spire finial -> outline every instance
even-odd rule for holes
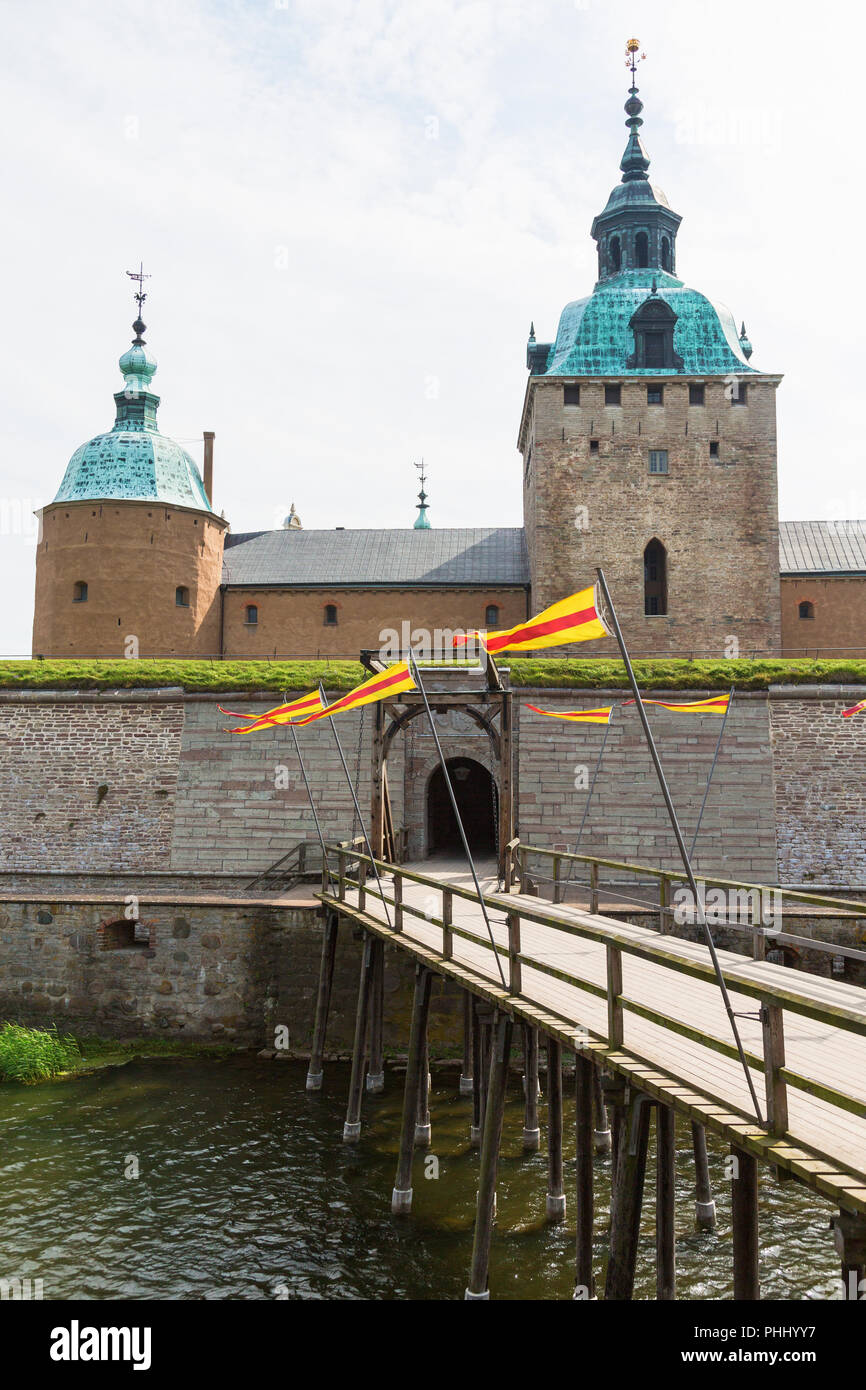
[[[646,58],[646,54],[641,51],[639,56],[640,45],[638,39],[632,38],[626,42],[626,65],[632,74],[632,84],[629,91],[629,97],[624,108],[628,117],[626,124],[630,132],[628,143],[620,166],[622,173],[622,183],[639,179],[646,180],[650,161],[642,146],[638,132],[643,122],[640,115],[644,105],[637,96],[636,75],[637,64]]]
[[[420,463],[415,462],[414,465],[419,474],[419,478],[421,486],[418,494],[419,500],[417,508],[419,514],[414,523],[414,529],[432,529],[427,513],[427,495],[425,490],[426,476],[425,466],[423,458]]]
[[[145,343],[142,335],[147,328],[142,319],[143,307],[147,297],[143,283],[145,279],[151,278],[150,274],[143,273],[143,262],[140,262],[139,272],[126,272],[127,276],[138,283],[138,289],[134,296],[138,309],[137,319],[132,326],[137,336],[133,341],[136,346]]]

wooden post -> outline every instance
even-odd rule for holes
[[[459,1095],[473,1095],[474,1083],[473,1042],[474,1013],[473,998],[469,990],[463,990],[463,1060],[462,1071],[459,1081]]]
[[[345,901],[346,895],[346,852],[342,847],[338,849],[338,896],[340,901]]]
[[[410,1212],[412,1203],[412,1171],[418,1103],[423,1060],[423,1041],[426,1036],[432,983],[432,975],[429,969],[417,963],[415,971],[415,988],[404,1094],[400,1147],[395,1185],[392,1194],[391,1211],[396,1214]]]
[[[710,1230],[715,1229],[716,1219],[716,1205],[712,1195],[709,1172],[706,1133],[704,1126],[696,1122],[692,1122],[691,1127],[696,1179],[696,1223],[699,1229]]]
[[[399,932],[403,930],[403,879],[401,875],[395,872],[393,880],[394,890],[394,931]]]
[[[732,1201],[733,1275],[735,1301],[752,1301],[760,1299],[758,1256],[758,1179],[756,1158],[742,1149],[732,1148],[733,1172],[731,1185]]]
[[[372,942],[371,948],[374,954],[373,971],[374,972],[369,1023],[369,1068],[366,1079],[366,1090],[372,1094],[384,1091],[383,1019],[384,1009],[384,941],[377,937]]]
[[[670,1301],[676,1298],[675,1196],[675,1114],[671,1107],[659,1102],[656,1106],[656,1134],[657,1156],[656,1185],[656,1274],[657,1300]]]
[[[466,1300],[489,1300],[488,1280],[489,1258],[495,1209],[495,1195],[498,1158],[505,1104],[512,1031],[512,1020],[510,1015],[497,1011],[494,1019],[489,1091],[480,1159],[480,1172],[472,1260],[469,1282],[465,1295]]]
[[[524,1074],[525,1110],[523,1134],[523,1151],[533,1152],[538,1150],[540,1141],[540,1130],[538,1120],[538,1095],[539,1091],[538,1072],[538,1029],[525,1022],[523,1028],[524,1056]]]
[[[611,1130],[603,1093],[601,1083],[600,1069],[594,1065],[591,1069],[595,1112],[595,1128],[593,1133],[594,1149],[597,1154],[606,1154],[611,1152]]]
[[[490,1004],[479,1005],[479,1017],[481,1041],[481,1077],[479,1126],[478,1143],[481,1145],[485,1120],[490,1078],[491,1052],[491,1036],[495,1011]]]
[[[375,954],[370,934],[365,934],[360,974],[349,1096],[346,1118],[343,1129],[343,1142],[354,1142],[359,1139],[361,1127],[360,1117],[366,1059],[367,1029],[373,983]]]
[[[371,822],[370,841],[374,857],[384,859],[384,848],[385,802],[387,794],[385,784],[384,737],[385,707],[380,701],[374,705],[374,712],[371,754]]]
[[[453,933],[451,929],[453,917],[453,892],[451,888],[443,886],[442,893],[443,945],[442,950],[444,960],[450,960],[453,955]]]
[[[596,1069],[590,1057],[578,1049],[575,1056],[576,1189],[576,1279],[574,1299],[589,1300],[594,1299],[593,1252],[594,1203],[593,1142],[593,1105]]]
[[[547,1059],[548,1133],[548,1188],[546,1202],[546,1215],[550,1221],[557,1222],[564,1220],[566,1207],[566,1197],[564,1192],[562,1146],[563,1133],[562,1050],[560,1041],[548,1036],[546,1045]]]
[[[430,1083],[428,1035],[426,1025],[422,1035],[421,1061],[418,1092],[418,1098],[414,1142],[417,1147],[429,1147],[431,1140],[431,1124],[429,1108],[429,1097]]]
[[[660,934],[669,934],[672,928],[671,920],[669,915],[670,901],[670,879],[663,875],[659,881],[659,928]]]
[[[323,1058],[333,977],[338,928],[338,914],[330,911],[325,918],[316,1005],[312,1047],[306,1083],[306,1090],[316,1091],[321,1089],[323,1076]]]
[[[635,1092],[631,1104],[628,1122],[616,1166],[616,1175],[611,1207],[610,1255],[605,1286],[605,1300],[627,1301],[632,1299],[634,1283],[649,1134],[651,1098]]]
[[[500,763],[499,796],[499,855],[498,872],[501,879],[506,873],[505,862],[509,844],[514,836],[515,815],[514,810],[514,786],[512,693],[504,690],[499,693],[500,717],[499,757]]]
[[[553,900],[554,904],[558,904],[561,900],[560,885],[560,872],[561,861],[558,855],[553,857]]]
[[[613,1050],[623,1045],[623,1011],[619,998],[623,989],[622,954],[618,946],[606,945],[607,967],[607,994],[608,1040],[609,1045]]]
[[[507,917],[509,964],[509,989],[512,994],[519,995],[522,989],[522,970],[520,958],[521,942],[520,916],[518,912],[509,912]]]
[[[589,909],[591,913],[597,914],[599,905],[598,892],[598,865],[595,861],[590,864],[590,896]]]
[[[785,1050],[783,1016],[782,1008],[778,1005],[764,1003],[761,1009],[761,1015],[766,1086],[767,1112],[769,1132],[776,1137],[781,1137],[788,1131],[788,1119],[787,1087],[781,1073],[785,1065]]]
[[[473,1112],[470,1127],[470,1144],[474,1147],[481,1146],[482,1106],[487,1080],[484,1068],[483,1028],[479,1000],[472,995],[472,1061],[474,1082],[473,1099]]]
[[[358,864],[358,907],[360,911],[364,911],[366,904],[366,895],[365,886],[368,870],[368,865],[366,859],[359,859]]]
[[[864,1269],[866,1265],[866,1218],[861,1214],[840,1210],[839,1216],[833,1220],[835,1248],[840,1258],[844,1301],[861,1301],[866,1294],[864,1283]]]

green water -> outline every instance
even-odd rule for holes
[[[454,1072],[435,1073],[431,1106],[438,1177],[425,1177],[436,1165],[416,1157],[412,1217],[396,1219],[389,1212],[400,1124],[402,1076],[388,1073],[383,1096],[365,1096],[363,1139],[352,1147],[341,1140],[349,1068],[326,1066],[324,1091],[313,1096],[304,1091],[305,1065],[236,1057],[223,1060],[141,1060],[62,1083],[0,1089],[0,1277],[42,1279],[45,1299],[273,1299],[461,1299],[469,1268],[479,1154],[467,1144],[471,1101],[458,1097]],[[573,1202],[564,1226],[545,1222],[546,1158],[523,1155],[521,1080],[513,1077],[506,1116],[490,1283],[493,1298],[571,1299],[574,1255]],[[761,1270],[765,1299],[829,1298],[838,1271],[829,1224],[834,1209],[793,1183],[779,1186],[764,1172],[761,1196]],[[719,1216],[717,1233],[695,1233],[689,1130],[678,1131],[677,1261],[680,1298],[731,1298],[731,1258],[728,1187],[723,1175],[724,1151],[711,1141],[710,1161]],[[649,1171],[636,1298],[654,1298],[653,1173]],[[609,1198],[608,1159],[596,1162],[597,1232],[602,1237]],[[567,1150],[566,1184],[573,1183],[573,1150]],[[597,1271],[603,1268],[604,1246],[598,1239]],[[572,1131],[573,1111],[566,1105],[566,1135]]]

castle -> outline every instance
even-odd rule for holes
[[[638,655],[866,655],[866,522],[778,522],[775,396],[782,377],[754,366],[752,345],[729,311],[677,278],[677,239],[681,219],[650,177],[640,133],[642,108],[633,77],[626,107],[628,136],[619,181],[590,229],[598,250],[598,280],[591,294],[564,307],[554,341],[540,343],[531,329],[526,357],[529,376],[517,439],[523,466],[523,527],[438,529],[429,525],[423,484],[414,528],[305,530],[293,509],[279,530],[234,534],[213,509],[213,434],[204,434],[204,477],[186,451],[157,430],[156,363],[146,344],[140,313],[131,348],[122,355],[115,425],[75,450],[54,501],[43,509],[37,556],[33,652],[42,656],[356,657],[359,649],[380,647],[383,633],[507,627],[592,580],[596,565],[604,566],[630,648]]]

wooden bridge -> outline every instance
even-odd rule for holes
[[[382,976],[384,946],[404,952],[417,963],[398,1167],[391,1210],[411,1209],[413,1150],[429,1141],[427,1025],[432,977],[446,977],[464,990],[465,1047],[461,1090],[473,1095],[472,1138],[481,1145],[478,1205],[467,1298],[486,1298],[497,1164],[514,1024],[523,1025],[526,1069],[525,1144],[538,1145],[537,1088],[539,1039],[548,1051],[548,1216],[561,1219],[565,1205],[562,1153],[562,1052],[575,1056],[577,1241],[575,1298],[595,1296],[593,1158],[612,1133],[613,1179],[605,1299],[632,1297],[652,1110],[657,1144],[656,1243],[658,1298],[675,1297],[674,1214],[674,1117],[678,1113],[693,1123],[699,1219],[711,1223],[713,1208],[706,1167],[705,1129],[721,1137],[731,1148],[734,1298],[758,1298],[758,1162],[770,1164],[780,1180],[798,1180],[836,1204],[835,1237],[846,1288],[856,1298],[866,1259],[866,989],[764,960],[767,930],[752,922],[756,959],[727,950],[718,953],[763,1113],[757,1120],[707,948],[666,931],[671,888],[683,875],[640,868],[659,882],[659,931],[598,913],[600,864],[634,872],[636,867],[509,843],[504,880],[485,874],[481,900],[462,866],[401,866],[369,858],[355,843],[330,847],[321,896],[326,912],[309,1089],[320,1086],[336,937],[340,920],[362,929],[364,940],[345,1140],[359,1137],[363,1091],[382,1085]],[[785,891],[783,898],[856,916],[866,916],[866,904]],[[565,877],[578,865],[589,872],[587,907],[563,901]],[[532,854],[548,857],[553,899],[539,897],[526,864]],[[492,928],[495,950],[486,931],[482,899]]]

